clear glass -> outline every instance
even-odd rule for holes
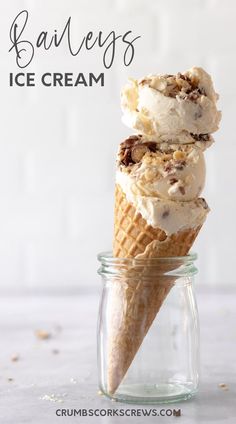
[[[199,379],[199,327],[197,307],[193,287],[194,274],[198,271],[194,265],[196,254],[190,254],[184,257],[145,259],[127,259],[113,258],[110,252],[97,255],[101,265],[98,271],[102,278],[103,286],[100,304],[98,322],[98,364],[99,388],[108,398],[128,403],[152,404],[172,402],[189,399],[197,392]]]

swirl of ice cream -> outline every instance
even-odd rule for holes
[[[182,74],[172,75],[150,75],[140,80],[131,80],[124,88],[122,92],[121,103],[123,114],[122,120],[127,126],[137,130],[143,134],[154,136],[167,135],[173,134],[177,135],[184,131],[195,134],[200,134],[211,133],[217,130],[221,118],[221,114],[216,107],[216,103],[218,96],[215,92],[210,75],[201,68],[194,67]]]

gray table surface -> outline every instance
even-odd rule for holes
[[[146,423],[178,421],[182,423],[236,423],[236,291],[220,291],[204,289],[197,294],[201,324],[201,368],[202,376],[199,394],[192,400],[176,404],[153,406],[133,406],[111,401],[98,394],[96,363],[96,320],[99,298],[98,293],[82,294],[78,296],[44,296],[0,297],[0,424],[50,423],[50,424],[66,422],[95,423]],[[83,417],[75,416],[57,417],[55,411],[62,408],[67,410],[97,408],[101,410],[107,409],[120,410],[145,408],[166,409],[181,409],[181,417],[170,416],[158,417],[151,416],[147,417]],[[48,340],[39,340],[34,333],[39,329],[49,332],[51,336]],[[226,390],[218,386],[222,383],[227,384]]]

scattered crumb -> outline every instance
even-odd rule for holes
[[[46,401],[62,403],[64,401],[63,397],[64,399],[67,395],[67,393],[62,393],[64,394],[49,394],[51,395],[46,394],[39,398],[42,400],[46,400]]]
[[[70,380],[71,383],[76,384],[77,384],[77,380],[75,378],[71,377]]]
[[[43,330],[37,330],[36,329],[35,334],[38,339],[45,340],[51,338],[51,334],[47,331]]]
[[[7,380],[9,381],[7,382],[13,382],[15,380],[11,377],[10,376]]]
[[[228,390],[230,389],[228,388],[227,384],[223,383],[219,383],[218,386],[220,388],[223,390],[227,391]]]
[[[103,396],[104,395],[102,391],[100,390],[99,389],[97,393],[99,396]]]
[[[11,356],[11,361],[13,362],[17,362],[19,359],[20,358],[18,354],[15,354]]]
[[[58,349],[54,349],[53,348],[52,353],[55,355],[59,354],[60,351]]]

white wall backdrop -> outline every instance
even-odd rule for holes
[[[131,132],[122,125],[119,98],[119,93],[128,76],[140,77],[148,73],[163,72],[172,73],[184,70],[194,65],[202,66],[212,74],[216,88],[220,95],[220,107],[224,113],[221,128],[215,135],[216,143],[206,152],[207,166],[207,182],[204,194],[212,210],[194,248],[199,254],[199,269],[198,284],[227,286],[234,284],[236,193],[234,177],[236,162],[235,118],[236,72],[236,2],[232,0],[128,0],[48,0],[44,2],[35,0],[2,0],[0,4],[0,96],[1,120],[0,137],[0,292],[11,291],[16,293],[30,289],[71,290],[98,285],[96,253],[111,248],[113,212],[114,163],[118,143]],[[46,88],[41,86],[24,88],[9,87],[8,78],[9,72],[17,72],[14,53],[7,53],[10,47],[9,28],[15,16],[23,9],[29,10],[29,22],[26,32],[30,39],[43,30],[62,29],[68,17],[72,16],[73,40],[80,40],[89,30],[109,32],[115,30],[120,33],[129,30],[143,37],[136,42],[135,57],[131,67],[123,67],[119,48],[113,67],[105,72],[105,87]],[[104,71],[100,54],[94,52],[83,54],[75,58],[70,57],[64,43],[59,49],[46,52],[37,51],[34,60],[26,71],[38,74],[45,72],[90,72],[99,73]]]

